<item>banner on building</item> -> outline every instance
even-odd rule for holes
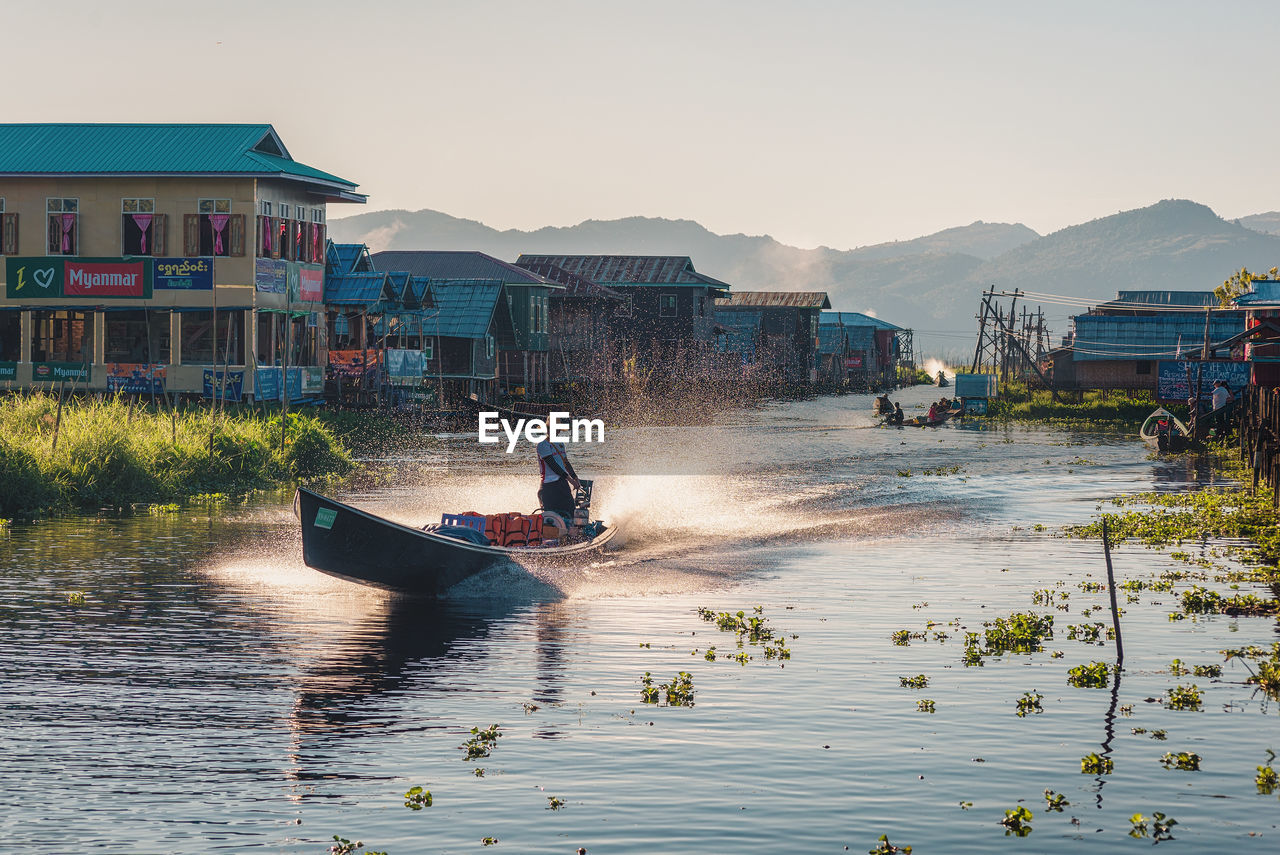
[[[1160,400],[1184,403],[1193,396],[1193,389],[1199,377],[1201,399],[1211,400],[1214,380],[1224,379],[1233,393],[1238,395],[1241,389],[1250,383],[1251,363],[1242,361],[1163,360],[1158,362],[1157,396]]]
[[[400,385],[410,384],[415,385],[422,380],[424,367],[422,350],[412,349],[401,349],[387,348],[386,353],[386,363],[388,376],[391,382]]]
[[[325,374],[324,369],[319,366],[306,366],[302,368],[302,392],[306,395],[314,395],[323,394],[324,390]]]
[[[336,375],[348,378],[360,377],[366,372],[366,356],[369,369],[377,368],[380,363],[380,352],[376,350],[332,350],[328,350],[329,367]]]
[[[146,363],[107,363],[107,388],[114,392],[122,392],[128,394],[164,394],[167,371],[166,365]]]
[[[863,366],[863,358],[860,354],[855,356],[847,356],[844,361],[845,367],[847,369],[861,369]]]
[[[300,283],[300,297],[301,301],[321,302],[323,298],[324,267],[309,265],[300,265],[299,269]]]
[[[17,362],[0,362],[0,381],[12,381],[16,380]]]
[[[98,258],[70,258],[50,257],[6,257],[6,297],[11,300],[69,297],[92,299],[143,299],[152,297],[152,259]]]
[[[282,367],[260,367],[255,369],[254,378],[254,396],[256,401],[282,401],[281,388]],[[304,369],[295,365],[288,368],[288,395],[290,400],[297,400],[301,398],[303,393],[303,381]]]
[[[88,381],[91,376],[91,368],[83,363],[61,362],[34,362],[32,372],[33,382]]]
[[[213,287],[214,264],[213,258],[157,258],[153,260],[153,290],[211,291]]]
[[[218,370],[204,369],[203,373],[202,396],[207,399],[215,399],[221,395],[222,400],[234,402],[239,401],[243,395],[244,370],[226,372]]]
[[[286,290],[289,262],[282,260],[258,258],[255,262],[255,287],[258,292],[284,294]]]

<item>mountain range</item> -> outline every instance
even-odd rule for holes
[[[697,270],[744,290],[826,290],[835,309],[869,312],[916,332],[917,351],[935,355],[962,352],[977,325],[973,320],[983,289],[1031,291],[1096,302],[1114,297],[1117,290],[1211,290],[1242,267],[1263,271],[1280,263],[1280,212],[1262,213],[1227,222],[1206,206],[1187,200],[1164,200],[1150,206],[1115,214],[1042,235],[1022,224],[976,222],[917,238],[845,250],[792,248],[768,236],[719,235],[690,220],[635,217],[532,230],[501,230],[432,210],[371,212],[329,221],[330,236],[336,241],[367,243],[371,249],[473,249],[513,262],[521,253],[557,254],[690,255]],[[1061,317],[1079,310],[1046,303],[1045,314]]]

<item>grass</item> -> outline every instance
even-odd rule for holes
[[[330,429],[312,414],[289,413],[282,447],[280,415],[265,416],[251,409],[231,409],[219,415],[206,406],[181,407],[173,416],[168,410],[132,405],[123,397],[72,399],[63,402],[60,418],[57,396],[38,393],[10,395],[0,399],[0,516],[29,517],[52,511],[128,507],[142,502],[163,506],[207,493],[242,493],[348,471],[353,466],[350,454]]]
[[[1079,396],[1079,400],[1055,402],[1048,390],[1030,390],[1023,384],[1011,384],[1001,390],[1000,397],[989,402],[987,418],[1044,422],[1069,422],[1079,424],[1111,424],[1120,426],[1139,425],[1160,404],[1147,392],[1113,392],[1105,395],[1100,392],[1086,392]]]

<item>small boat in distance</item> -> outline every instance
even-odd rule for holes
[[[949,385],[945,372],[940,370],[937,374],[936,385],[939,388],[947,388]]]
[[[1186,449],[1190,435],[1189,429],[1170,412],[1161,407],[1156,409],[1143,423],[1139,432],[1140,436],[1148,445],[1161,451],[1169,451],[1178,452]]]
[[[495,546],[481,532],[458,531],[462,526],[442,525],[433,530],[416,529],[375,515],[301,487],[295,497],[295,509],[301,521],[304,564],[332,576],[388,590],[439,597],[452,586],[491,567],[507,564],[526,566],[570,566],[581,564],[604,549],[617,533],[616,527],[595,523],[587,529],[592,535],[583,541],[563,545]]]

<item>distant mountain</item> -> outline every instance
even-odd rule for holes
[[[746,290],[827,290],[835,308],[868,312],[917,331],[917,352],[943,353],[964,348],[954,333],[976,328],[972,320],[983,288],[1028,290],[1100,301],[1123,289],[1179,290],[1212,289],[1241,266],[1265,271],[1280,262],[1280,213],[1260,214],[1229,223],[1204,206],[1187,200],[1165,200],[1150,206],[1105,217],[1042,236],[1023,225],[976,222],[915,239],[845,250],[792,248],[768,236],[718,235],[691,221],[635,217],[609,221],[589,220],[572,227],[549,227],[532,231],[500,230],[431,210],[371,212],[329,222],[335,241],[368,243],[372,249],[476,249],[510,261],[522,253],[689,255],[698,270]],[[952,338],[935,336],[939,331],[952,331]],[[1054,315],[1072,310],[1054,307]]]

